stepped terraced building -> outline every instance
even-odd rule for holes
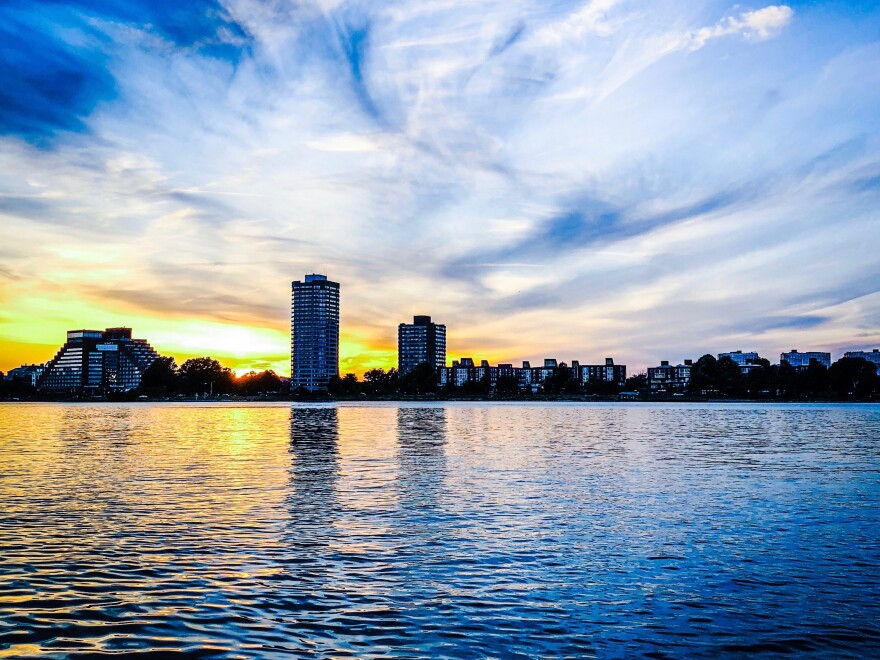
[[[96,394],[134,390],[138,388],[144,372],[159,355],[145,339],[132,339],[131,328],[109,328],[105,330],[73,330],[67,332],[67,341],[49,363],[37,383],[37,389],[54,392],[85,393]]]

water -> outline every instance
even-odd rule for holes
[[[825,657],[880,657],[880,407],[867,405],[607,405],[455,404],[432,406],[399,403],[309,407],[296,405],[0,404],[0,657],[64,656],[174,650],[205,657],[738,657],[756,654]]]

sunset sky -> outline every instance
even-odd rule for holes
[[[548,357],[594,363],[610,355],[634,371],[654,363],[735,349],[756,350],[775,361],[783,349],[846,351],[880,346],[880,9],[875,2],[793,2],[783,5],[698,2],[413,0],[409,2],[198,0],[189,3],[68,1],[1,3],[0,16],[0,370],[51,358],[70,329],[125,325],[177,360],[208,354],[236,370],[271,368],[288,375],[290,281],[318,271],[341,283],[341,372],[396,365],[396,324],[426,313],[448,326],[448,356],[513,362]]]

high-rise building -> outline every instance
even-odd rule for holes
[[[132,339],[131,328],[110,328],[103,331],[93,330],[75,330],[67,332],[67,341],[48,364],[37,382],[37,387],[42,390],[61,392],[82,392],[96,394],[134,390],[138,388],[144,372],[159,355],[145,339]]]
[[[339,376],[339,284],[328,280],[325,275],[307,274],[304,281],[292,281],[291,324],[291,389],[304,388],[311,391],[326,390],[330,377]]]
[[[446,362],[446,325],[431,323],[431,316],[414,316],[413,324],[405,324],[401,323],[398,327],[398,372],[402,376],[410,372],[422,363],[428,363],[436,370],[443,368]]]

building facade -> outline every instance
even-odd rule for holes
[[[311,391],[322,391],[327,389],[329,379],[339,374],[339,284],[328,280],[324,275],[308,274],[303,281],[292,281],[291,320],[291,389],[304,388]]]
[[[685,363],[673,366],[667,361],[662,361],[658,367],[652,367],[647,369],[647,380],[649,389],[653,392],[682,392],[687,389],[690,382],[691,371],[693,365],[692,360],[688,359],[683,361]]]
[[[37,388],[44,391],[95,394],[130,391],[138,388],[144,372],[159,356],[146,340],[132,338],[131,328],[110,328],[103,331],[95,330],[75,330],[67,332],[67,341],[49,363],[37,381]]]
[[[600,365],[581,365],[576,361],[572,361],[572,368],[575,373],[575,377],[584,385],[593,384],[612,384],[620,388],[624,388],[626,381],[626,365],[615,365],[613,358],[606,358],[604,364]]]
[[[790,351],[781,353],[780,357],[780,361],[787,361],[792,367],[799,368],[807,368],[813,360],[829,369],[831,365],[831,354],[828,352],[810,352],[800,353],[795,348]]]
[[[414,316],[412,324],[398,324],[398,372],[401,377],[409,373],[419,365],[425,363],[430,364],[437,372],[446,366],[446,325],[431,323],[431,316]]]

